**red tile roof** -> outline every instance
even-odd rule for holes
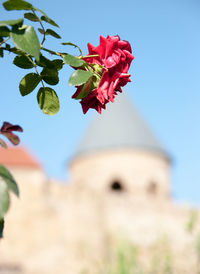
[[[0,163],[6,166],[21,167],[42,168],[41,167],[37,160],[31,154],[26,148],[17,146],[19,147],[8,147],[7,149],[1,148],[0,149]]]

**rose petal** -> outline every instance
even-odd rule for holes
[[[90,107],[96,110],[100,113],[102,108],[105,109],[106,104],[110,101],[113,102],[117,92],[122,92],[121,88],[129,82],[130,82],[130,74],[127,74],[131,63],[134,58],[132,54],[131,46],[129,42],[124,40],[120,40],[120,38],[117,34],[116,36],[107,36],[106,38],[100,35],[100,41],[98,46],[96,47],[88,43],[88,49],[89,55],[99,55],[95,57],[84,58],[85,61],[91,64],[97,64],[103,67],[100,71],[96,71],[96,73],[101,75],[101,78],[99,82],[95,82],[95,90],[89,90],[85,97],[81,99],[81,103],[83,111],[85,114]],[[82,87],[78,87],[72,98],[76,98],[79,94]]]

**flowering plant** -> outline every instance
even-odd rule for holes
[[[102,108],[105,109],[105,105],[110,101],[113,102],[117,91],[122,92],[121,88],[129,82],[130,82],[130,74],[127,74],[131,63],[134,58],[132,52],[129,42],[121,40],[119,36],[108,36],[105,38],[100,35],[100,44],[96,47],[88,43],[88,49],[89,53],[87,57],[81,58],[89,65],[84,67],[85,70],[89,70],[93,72],[93,76],[85,83],[77,87],[76,93],[71,98],[81,99],[81,105],[85,114],[89,108],[95,108],[100,114]]]
[[[67,46],[72,46],[78,49],[81,55],[74,56],[64,52],[55,51],[44,46],[49,35],[57,39],[61,39],[61,36],[52,28],[59,27],[57,23],[49,17],[46,13],[24,0],[7,0],[1,4],[8,11],[18,10],[19,11],[24,10],[23,18],[0,21],[0,58],[5,57],[6,53],[10,53],[14,54],[13,64],[19,68],[26,70],[34,70],[28,73],[20,80],[19,89],[21,95],[26,96],[32,93],[40,84],[40,87],[37,92],[37,101],[40,108],[44,114],[53,115],[57,113],[60,107],[59,98],[53,87],[57,85],[59,81],[59,72],[66,64],[75,69],[69,79],[68,84],[76,87],[76,92],[72,97],[80,100],[84,114],[91,108],[96,109],[100,114],[102,107],[104,110],[106,105],[109,101],[113,102],[116,94],[122,91],[121,87],[127,84],[130,80],[130,76],[128,70],[133,59],[131,52],[131,45],[126,41],[120,40],[119,36],[108,36],[105,38],[100,35],[100,44],[96,47],[88,44],[89,55],[83,56],[80,47],[70,42],[63,42],[62,45]],[[4,166],[0,164],[0,239],[2,236],[4,225],[4,217],[9,207],[9,192],[13,191],[18,197],[19,193],[17,184],[9,171]],[[6,122],[5,121],[0,129],[0,134],[7,138],[12,144],[17,145],[21,139],[12,131],[22,132],[22,127]],[[6,142],[0,137],[0,146],[6,148]],[[39,24],[38,33],[31,24]],[[40,42],[37,34],[42,35]]]

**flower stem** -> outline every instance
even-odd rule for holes
[[[96,71],[95,70],[93,66],[88,63],[87,62],[87,66],[91,68],[94,74],[95,74],[99,77],[101,78],[101,75]]]
[[[88,58],[99,57],[99,55],[97,54],[93,54],[95,55],[89,55],[83,56],[80,58]]]

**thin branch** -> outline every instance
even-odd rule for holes
[[[0,48],[1,46],[1,45],[10,39],[10,37],[7,38],[1,42],[0,43]]]
[[[41,49],[53,55],[58,55],[56,56],[64,57],[65,54],[63,53],[56,52],[43,47],[41,47]]]
[[[41,47],[42,47],[44,42],[45,42],[46,37],[45,33],[46,33],[45,29],[42,23],[42,21],[40,18],[39,21],[41,27],[44,32],[43,37],[43,39],[41,43]],[[33,8],[32,10],[33,14],[36,16],[37,16]]]
[[[26,55],[30,61],[34,66],[35,70],[38,76],[39,75],[40,77],[40,75],[37,69],[37,66],[30,57],[31,56]],[[44,89],[44,83],[42,79],[41,79],[40,83],[41,81],[43,87]]]

